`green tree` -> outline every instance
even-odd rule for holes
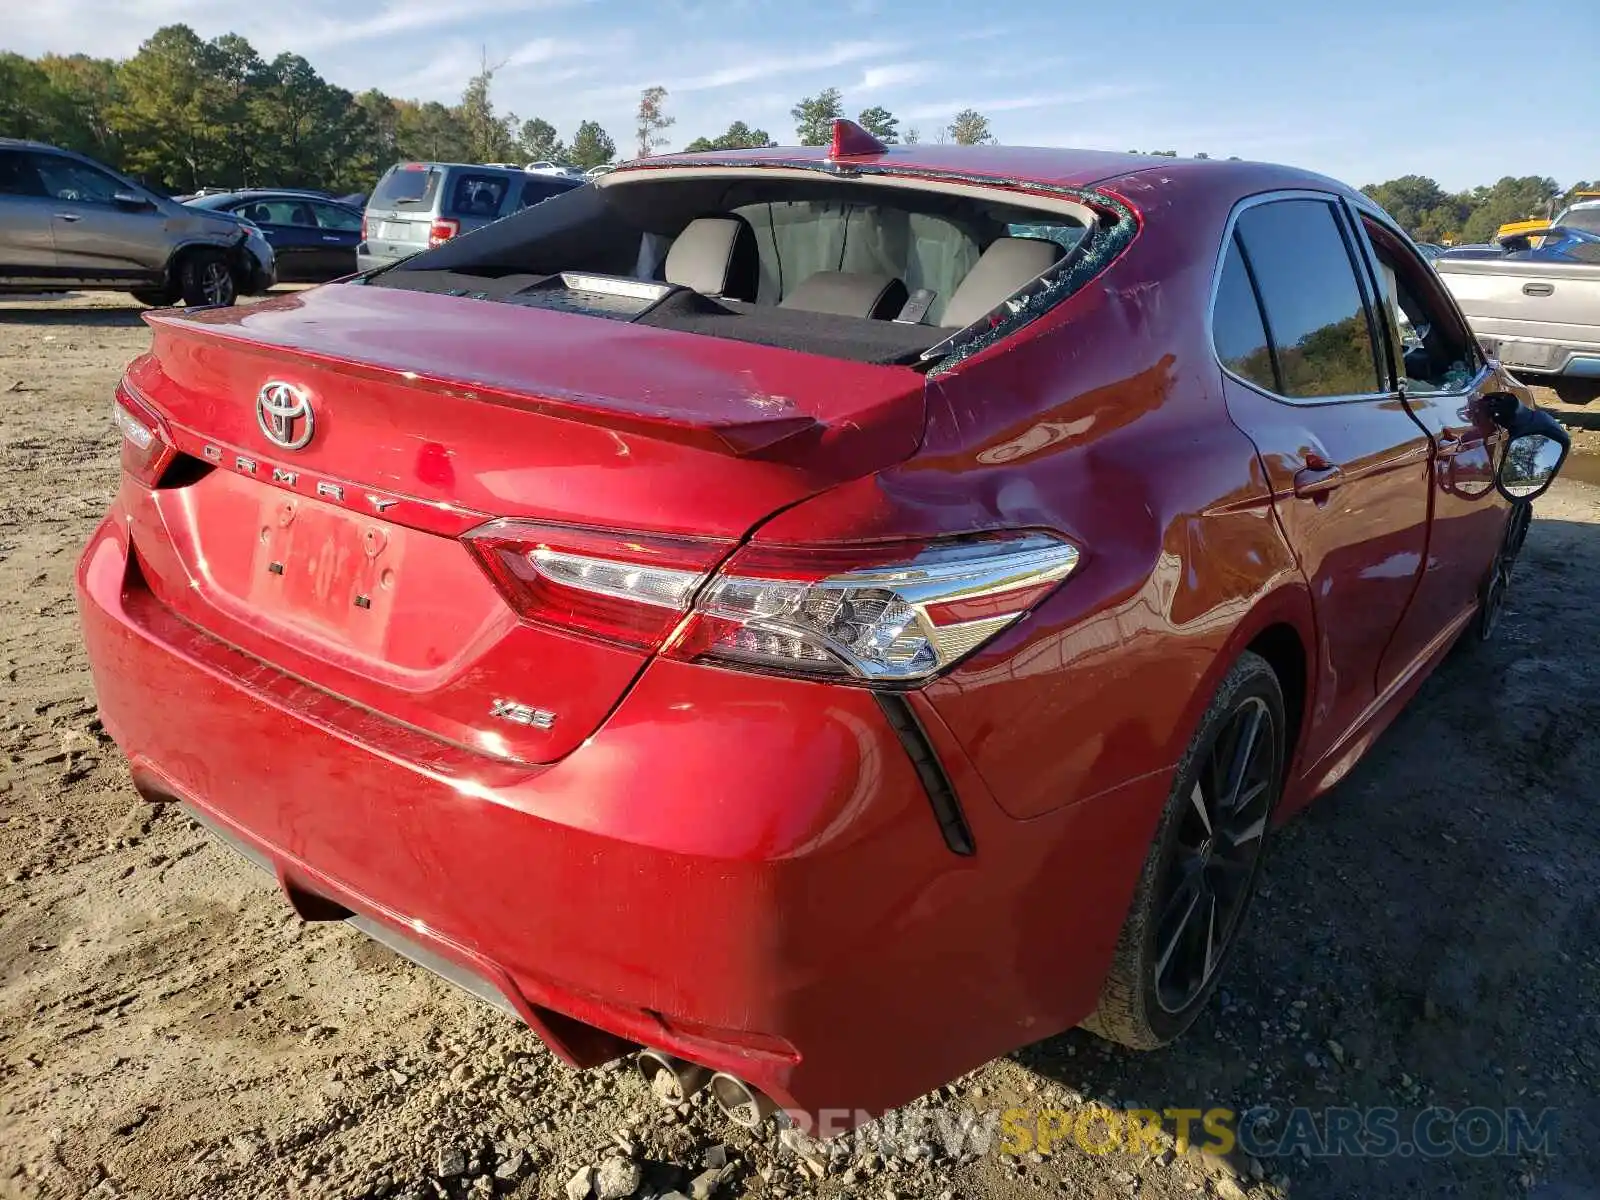
[[[990,143],[995,140],[987,118],[974,109],[969,108],[957,113],[948,130],[949,139],[958,145],[974,145]]]
[[[398,157],[405,160],[470,161],[472,157],[470,137],[461,111],[432,101],[422,104],[412,101],[396,101],[396,130]]]
[[[734,121],[724,133],[715,138],[697,138],[683,149],[688,153],[770,147],[776,144],[764,129],[751,129],[744,121]]]
[[[796,122],[796,133],[799,144],[803,146],[821,146],[830,144],[832,136],[832,121],[843,116],[841,91],[835,87],[825,89],[816,96],[803,98],[792,108],[791,113]]]
[[[1562,192],[1554,180],[1546,177],[1506,177],[1488,187],[1474,188],[1466,197],[1473,208],[1461,227],[1461,239],[1468,242],[1492,241],[1499,227],[1504,223],[1550,216],[1552,203]]]
[[[886,144],[894,144],[900,142],[899,123],[889,110],[881,106],[873,106],[863,110],[858,116],[857,123]]]
[[[574,137],[569,155],[572,165],[584,170],[611,162],[616,158],[617,150],[615,142],[597,122],[590,120],[581,122]]]
[[[492,80],[501,64],[490,65],[485,52],[481,60],[480,71],[469,82],[461,100],[460,115],[467,136],[468,160],[476,162],[493,162],[509,160],[514,152],[514,141],[510,126],[512,122],[496,114],[491,97]]]
[[[0,131],[9,136],[57,142],[66,125],[67,105],[40,64],[15,53],[0,53]]]
[[[532,118],[522,123],[519,142],[519,149],[522,156],[529,160],[546,160],[560,163],[568,157],[567,148],[561,140],[555,127],[541,118]]]
[[[216,118],[223,106],[220,82],[221,55],[184,24],[159,28],[117,72],[117,98],[109,112],[109,124],[124,148],[124,165],[132,172],[180,188],[193,189],[216,181],[215,172],[232,156],[227,129]]]
[[[37,60],[54,94],[51,109],[55,115],[56,127],[47,141],[108,161],[120,160],[121,154],[106,117],[115,98],[116,64],[111,60],[77,54],[69,56],[46,55]],[[5,88],[0,85],[0,96],[5,96]],[[0,127],[7,126],[0,116]]]
[[[653,151],[666,143],[665,131],[675,123],[675,117],[665,114],[664,107],[668,93],[665,87],[657,85],[642,89],[636,115],[636,130],[638,158],[648,157]]]

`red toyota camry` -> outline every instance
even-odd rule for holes
[[[1159,1047],[1195,1019],[1239,935],[1271,828],[1345,775],[1461,633],[1492,631],[1531,506],[1565,457],[1564,435],[1480,347],[1426,261],[1371,201],[1332,180],[1275,166],[1044,149],[883,145],[843,123],[832,147],[661,158],[637,163],[386,270],[244,308],[153,312],[154,343],[116,389],[124,480],[80,562],[78,599],[104,720],[148,798],[179,801],[271,872],[306,919],[344,919],[519,1016],[579,1067],[637,1050],[667,1097],[705,1086],[740,1121],[780,1108],[876,1113],[998,1055],[1079,1023],[1132,1047]]]

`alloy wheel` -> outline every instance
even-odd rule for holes
[[[212,260],[205,263],[202,269],[202,291],[208,304],[223,305],[231,303],[233,296],[233,283],[227,264],[217,260]]]
[[[1278,739],[1271,710],[1260,697],[1248,697],[1238,706],[1207,752],[1190,792],[1189,803],[1181,817],[1164,877],[1156,922],[1154,976],[1156,999],[1168,1013],[1183,1012],[1202,994],[1220,962],[1245,910],[1264,841],[1273,801]]]

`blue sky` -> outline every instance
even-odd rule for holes
[[[666,85],[675,146],[741,118],[787,143],[794,138],[789,110],[799,97],[838,85],[850,112],[882,103],[929,139],[963,106],[984,111],[1001,142],[1229,154],[1308,166],[1358,185],[1416,171],[1455,189],[1507,175],[1546,174],[1564,184],[1600,177],[1600,77],[1593,54],[1600,41],[1600,5],[1593,0],[1534,0],[1515,6],[1468,0],[1449,4],[1359,0],[1193,5],[1174,0],[1138,0],[1122,7],[1033,0],[659,0],[361,0],[36,0],[24,20],[0,25],[0,49],[127,55],[160,24],[183,20],[208,37],[235,30],[269,56],[287,48],[302,53],[330,80],[356,91],[375,85],[394,95],[453,101],[487,48],[491,61],[505,61],[493,95],[500,109],[551,120],[568,139],[581,118],[599,119],[626,152],[639,88]]]

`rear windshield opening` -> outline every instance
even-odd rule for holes
[[[384,209],[430,205],[440,177],[440,171],[418,164],[401,164],[390,169],[380,180],[368,203],[370,209]]]
[[[854,179],[726,173],[712,170],[573,190],[367,279],[371,285],[425,290],[572,312],[872,362],[915,362],[931,347],[1059,272],[1080,255],[1101,223],[1094,211],[1074,203],[1036,209],[975,190],[927,190]],[[450,185],[456,195],[472,177],[464,176]]]

